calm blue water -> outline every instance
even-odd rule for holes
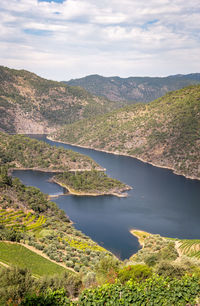
[[[128,198],[119,198],[112,196],[90,197],[81,197],[69,195],[59,197],[54,200],[67,214],[74,223],[76,228],[81,230],[93,239],[122,258],[127,258],[137,251],[139,246],[136,238],[129,233],[130,228],[135,228],[170,237],[187,238],[200,238],[200,181],[187,179],[182,176],[175,175],[169,170],[158,168],[129,157],[115,155],[58,143],[48,140],[43,136],[32,136],[32,137],[43,140],[52,145],[61,146],[92,157],[99,164],[107,169],[107,174],[124,182],[133,187],[128,193]],[[59,194],[63,192],[63,188],[47,181],[53,175],[36,171],[15,171],[14,175],[18,177],[26,184],[38,187],[44,192],[50,194]]]

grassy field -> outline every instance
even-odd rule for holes
[[[68,270],[63,267],[58,265],[39,255],[33,252],[21,245],[13,243],[1,242],[0,243],[0,261],[5,263],[9,265],[10,266],[15,266],[29,269],[33,275],[38,276],[50,275],[59,274],[64,272]]]

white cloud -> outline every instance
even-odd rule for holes
[[[35,0],[1,0],[0,5],[0,60],[2,65],[7,65],[14,68],[23,68],[28,69],[46,77],[60,80],[74,78],[93,73],[98,73],[104,75],[118,75],[122,76],[139,75],[164,75],[180,73],[187,73],[200,71],[200,64],[197,56],[200,52],[200,37],[199,33],[200,21],[200,0],[187,1],[181,0],[146,0],[104,0],[100,1],[92,0],[67,0],[62,3],[48,2],[39,2]]]

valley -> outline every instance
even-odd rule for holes
[[[200,97],[200,85],[187,87],[178,91],[172,92],[157,100],[148,104],[137,104],[125,107],[107,114],[93,118],[93,121],[85,119],[64,127],[51,134],[52,139],[99,150],[131,156],[159,167],[172,169],[175,173],[183,175],[189,178],[200,179],[200,171],[199,167],[200,161],[200,145],[199,141],[200,137],[200,105],[199,101]]]
[[[42,301],[43,305],[96,305],[113,303],[123,305],[128,301],[132,304],[150,303],[180,305],[195,304],[199,302],[199,271],[200,267],[199,254],[199,185],[200,174],[199,170],[200,92],[200,85],[193,85],[170,93],[150,103],[143,98],[143,103],[131,104],[121,96],[114,102],[94,95],[81,88],[43,79],[34,74],[24,70],[18,71],[1,66],[0,73],[0,107],[1,111],[0,144],[0,302],[21,305],[37,304]],[[177,76],[175,86],[185,86],[189,79],[197,82],[198,75],[185,77]],[[24,136],[20,133],[29,134],[43,134]],[[177,287],[177,295],[172,291]],[[162,296],[153,292],[162,292]],[[151,96],[147,89],[147,96]]]

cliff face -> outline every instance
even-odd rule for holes
[[[58,140],[120,154],[126,154],[156,165],[173,169],[177,173],[190,177],[200,179],[200,85],[193,86],[177,91],[169,93],[163,97],[148,104],[137,104],[125,107],[105,115],[96,117],[91,123],[89,120],[83,120],[65,127],[54,133],[53,137]]]
[[[10,109],[2,109],[0,106],[1,116],[0,131],[4,131],[13,132],[20,134],[47,134],[55,131],[56,127],[55,126],[51,127],[49,126],[48,121],[43,118],[39,114],[33,118],[32,117],[29,113],[27,113],[20,109],[21,108],[17,106]]]
[[[80,86],[86,89],[91,93],[96,95],[103,96],[113,101],[125,101],[124,105],[129,103],[127,101],[143,102],[146,103],[154,100],[162,96],[170,91],[177,90],[192,84],[200,84],[200,76],[199,72],[194,74],[182,75],[178,75],[166,77],[131,77],[127,78],[113,77],[105,77],[98,75],[93,75],[87,76],[83,78],[71,80],[64,83],[74,86]]]
[[[2,131],[22,133],[48,133],[53,131],[59,126],[98,114],[102,114],[120,106],[120,103],[111,102],[106,99],[93,96],[84,89],[73,87],[62,83],[44,79],[30,72],[23,70],[15,70],[4,67],[0,67],[0,130]]]

